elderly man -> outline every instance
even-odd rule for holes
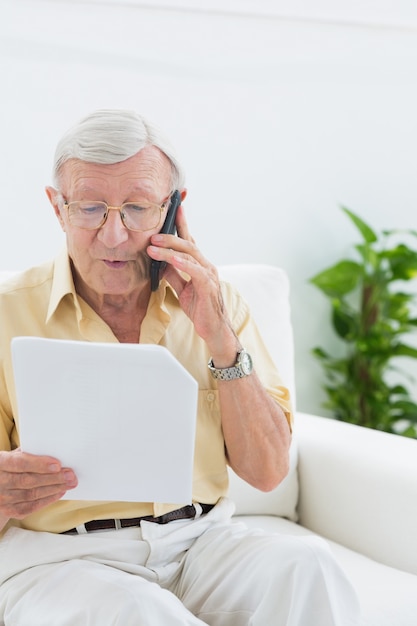
[[[210,624],[214,626],[352,626],[358,623],[356,596],[324,544],[315,539],[270,536],[231,522],[233,506],[227,497],[227,464],[242,478],[261,490],[272,490],[287,474],[292,421],[288,395],[252,321],[246,305],[230,285],[220,284],[215,267],[202,255],[190,234],[182,205],[175,216],[178,236],[159,232],[177,190],[181,201],[186,197],[182,168],[164,135],[135,112],[103,109],[83,119],[60,140],[55,157],[54,186],[45,189],[66,237],[66,250],[53,262],[27,271],[4,286],[0,295],[0,528],[0,624],[24,626],[166,626]],[[96,342],[152,343],[167,347],[198,381],[199,393],[193,481],[193,503],[181,506],[158,502],[117,502],[62,500],[62,496],[77,485],[77,475],[53,456],[37,456],[20,451],[18,420],[10,352],[10,340],[18,334]],[[150,287],[151,260],[165,263],[161,282]]]

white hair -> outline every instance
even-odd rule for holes
[[[155,146],[170,160],[172,171],[172,189],[183,189],[185,181],[184,171],[175,154],[174,150],[165,136],[158,128],[136,112],[128,110],[112,109],[102,109],[94,112],[82,119],[65,133],[59,142],[55,152],[53,172],[54,185],[59,189],[60,174],[63,164],[70,159],[76,159],[86,162],[98,164],[112,164],[124,161],[137,153],[146,146]]]

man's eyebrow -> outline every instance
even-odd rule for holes
[[[99,190],[96,187],[88,185],[89,184],[83,184],[79,186],[75,185],[75,189],[76,193],[86,193],[95,192]]]

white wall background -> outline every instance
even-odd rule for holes
[[[215,263],[247,262],[270,263],[284,267],[290,276],[296,344],[297,405],[300,410],[320,412],[322,372],[309,353],[314,345],[332,345],[327,302],[307,281],[312,275],[349,253],[358,236],[337,206],[345,204],[376,228],[417,228],[417,5],[414,0],[309,0],[168,0],[152,1],[0,0],[0,164],[1,186],[0,225],[0,269],[20,269],[51,258],[64,242],[44,193],[44,186],[51,183],[50,171],[56,140],[74,121],[97,107],[126,107],[140,110],[167,131],[187,167],[189,196],[186,205],[194,236],[204,253]]]

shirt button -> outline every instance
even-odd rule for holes
[[[207,401],[212,402],[215,400],[215,394],[212,392],[208,392],[207,395]]]

